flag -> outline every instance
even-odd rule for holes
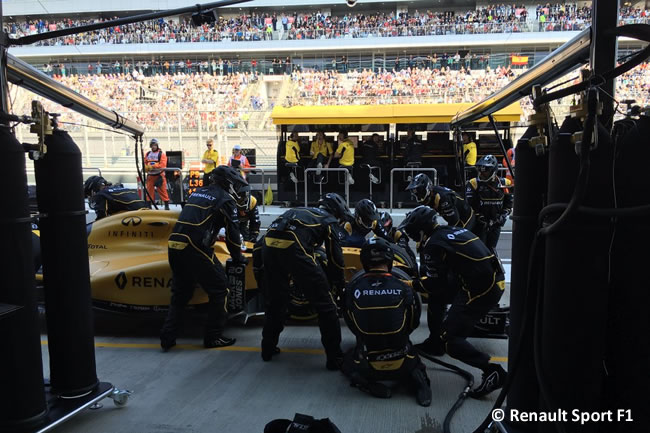
[[[527,65],[528,63],[528,56],[518,56],[512,55],[511,57],[511,61],[512,65]]]
[[[273,201],[273,192],[272,192],[270,184],[269,184],[266,192],[264,196],[264,204],[267,205],[271,205]]]

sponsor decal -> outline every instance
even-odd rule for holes
[[[227,262],[226,267],[226,272],[228,280],[229,290],[227,307],[229,312],[232,313],[238,312],[243,310],[245,306],[245,265],[238,264],[234,264],[231,262]]]
[[[142,221],[141,217],[136,216],[132,216],[130,217],[126,217],[122,219],[121,223],[125,226],[132,226],[134,227],[139,225]]]
[[[115,279],[116,286],[121,290],[124,290],[127,284],[132,287],[145,288],[171,288],[173,280],[172,278],[143,276],[127,276],[125,272],[120,272]]]
[[[361,295],[361,293],[357,288],[354,292],[354,296],[357,300]]]
[[[116,276],[115,281],[116,285],[120,290],[124,290],[125,287],[127,282],[127,278],[125,272],[121,272]]]
[[[107,249],[106,245],[100,244],[88,244],[88,249],[90,250],[103,249]]]
[[[368,296],[392,295],[401,295],[402,290],[400,289],[382,289],[380,290],[363,290],[361,295]]]
[[[121,238],[125,237],[130,238],[139,238],[154,239],[154,231],[147,231],[125,230],[109,230],[106,235],[109,237],[117,238],[117,237]]]

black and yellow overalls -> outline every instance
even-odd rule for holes
[[[150,206],[140,198],[136,190],[126,188],[122,186],[110,186],[99,191],[93,195],[91,208],[96,212],[96,220],[121,212],[143,209],[149,209]]]
[[[412,288],[390,273],[372,270],[356,277],[348,283],[345,296],[345,310],[344,317],[348,327],[358,339],[354,349],[346,353],[342,371],[351,379],[352,383],[366,390],[373,390],[372,383],[377,381],[394,380],[399,381],[414,389],[420,386],[428,386],[426,379],[426,369],[419,358],[409,338],[410,334],[419,326],[421,310],[420,298],[414,293]]]
[[[435,210],[444,218],[448,225],[464,228],[472,231],[475,221],[475,213],[469,203],[453,190],[444,186],[436,185],[433,189],[428,205]]]
[[[328,260],[328,272],[330,280],[342,288],[344,283],[344,263],[342,251],[339,242],[340,232],[337,219],[325,210],[314,208],[296,208],[286,212],[271,224],[264,238],[262,253],[266,293],[266,311],[262,345],[263,350],[273,350],[278,344],[279,336],[283,329],[289,301],[290,278],[303,291],[307,299],[317,313],[322,343],[329,361],[341,357],[341,331],[335,302],[330,292],[328,277],[315,256],[315,249],[325,244]]]
[[[238,216],[240,227],[240,232],[245,241],[256,242],[259,235],[261,223],[260,221],[259,212],[257,205],[257,199],[251,195],[248,204],[249,205],[245,208],[238,207]]]
[[[449,355],[477,368],[484,368],[489,362],[491,356],[478,350],[465,339],[471,335],[475,324],[499,302],[505,288],[504,272],[498,259],[476,235],[468,230],[450,226],[439,226],[425,242],[420,252],[421,264],[420,272],[422,284],[429,295],[427,317],[431,340],[440,342]],[[452,305],[445,319],[445,311],[448,304]]]
[[[466,199],[470,206],[474,209],[478,220],[475,224],[472,230],[488,247],[494,250],[498,242],[500,236],[501,228],[504,224],[513,207],[513,196],[509,192],[507,187],[513,183],[508,179],[498,177],[491,181],[482,181],[477,178],[473,178],[467,181],[466,190]]]
[[[204,337],[206,341],[221,336],[227,319],[226,300],[228,292],[226,275],[223,267],[215,256],[213,246],[220,229],[226,227],[226,244],[234,262],[242,261],[239,225],[235,200],[217,185],[211,185],[199,189],[190,196],[179,217],[168,242],[168,257],[173,276],[170,310],[161,332],[161,340],[175,340],[183,309],[192,297],[197,282],[208,295],[209,303],[208,317]]]

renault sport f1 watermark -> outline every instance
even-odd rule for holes
[[[616,422],[633,422],[632,414],[630,409],[623,409],[595,412],[583,411],[579,409],[574,409],[570,411],[561,409],[551,412],[534,412],[520,411],[516,409],[510,409],[506,411],[502,409],[494,409],[491,414],[492,420],[498,422],[504,421],[509,422],[575,422],[581,425],[589,423]]]

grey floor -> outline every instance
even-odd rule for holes
[[[384,433],[441,433],[444,417],[465,385],[463,379],[426,361],[434,397],[430,408],[419,407],[413,396],[402,390],[396,391],[391,399],[384,400],[371,397],[350,386],[341,373],[327,371],[318,328],[313,324],[289,325],[284,331],[279,345],[284,352],[268,363],[262,362],[259,350],[263,317],[255,318],[244,325],[233,324],[228,330],[228,335],[238,338],[236,345],[228,348],[207,350],[202,348],[202,331],[198,320],[189,320],[178,347],[167,353],[160,353],[158,335],[162,318],[137,318],[97,313],[96,318],[96,357],[98,378],[134,392],[125,408],[116,408],[109,399],[103,400],[103,409],[86,410],[59,427],[56,431],[85,433],[142,432],[213,432],[262,433],[267,422],[277,418],[293,418],[295,413],[304,413],[319,418],[329,417],[343,433],[367,432]],[[472,432],[489,413],[497,393],[480,400],[468,399],[457,413],[451,426],[452,432]],[[506,367],[507,340],[473,339],[473,343]],[[510,234],[505,231],[499,246],[499,254],[509,264]],[[412,342],[420,342],[427,337],[426,316],[423,312],[422,324],[412,335]],[[343,348],[352,347],[352,335],[343,324]],[[42,337],[45,375],[49,375],[47,357],[46,335]],[[463,365],[479,380],[481,372]],[[500,304],[508,305],[508,289]],[[442,357],[444,361],[461,365],[450,357]]]

